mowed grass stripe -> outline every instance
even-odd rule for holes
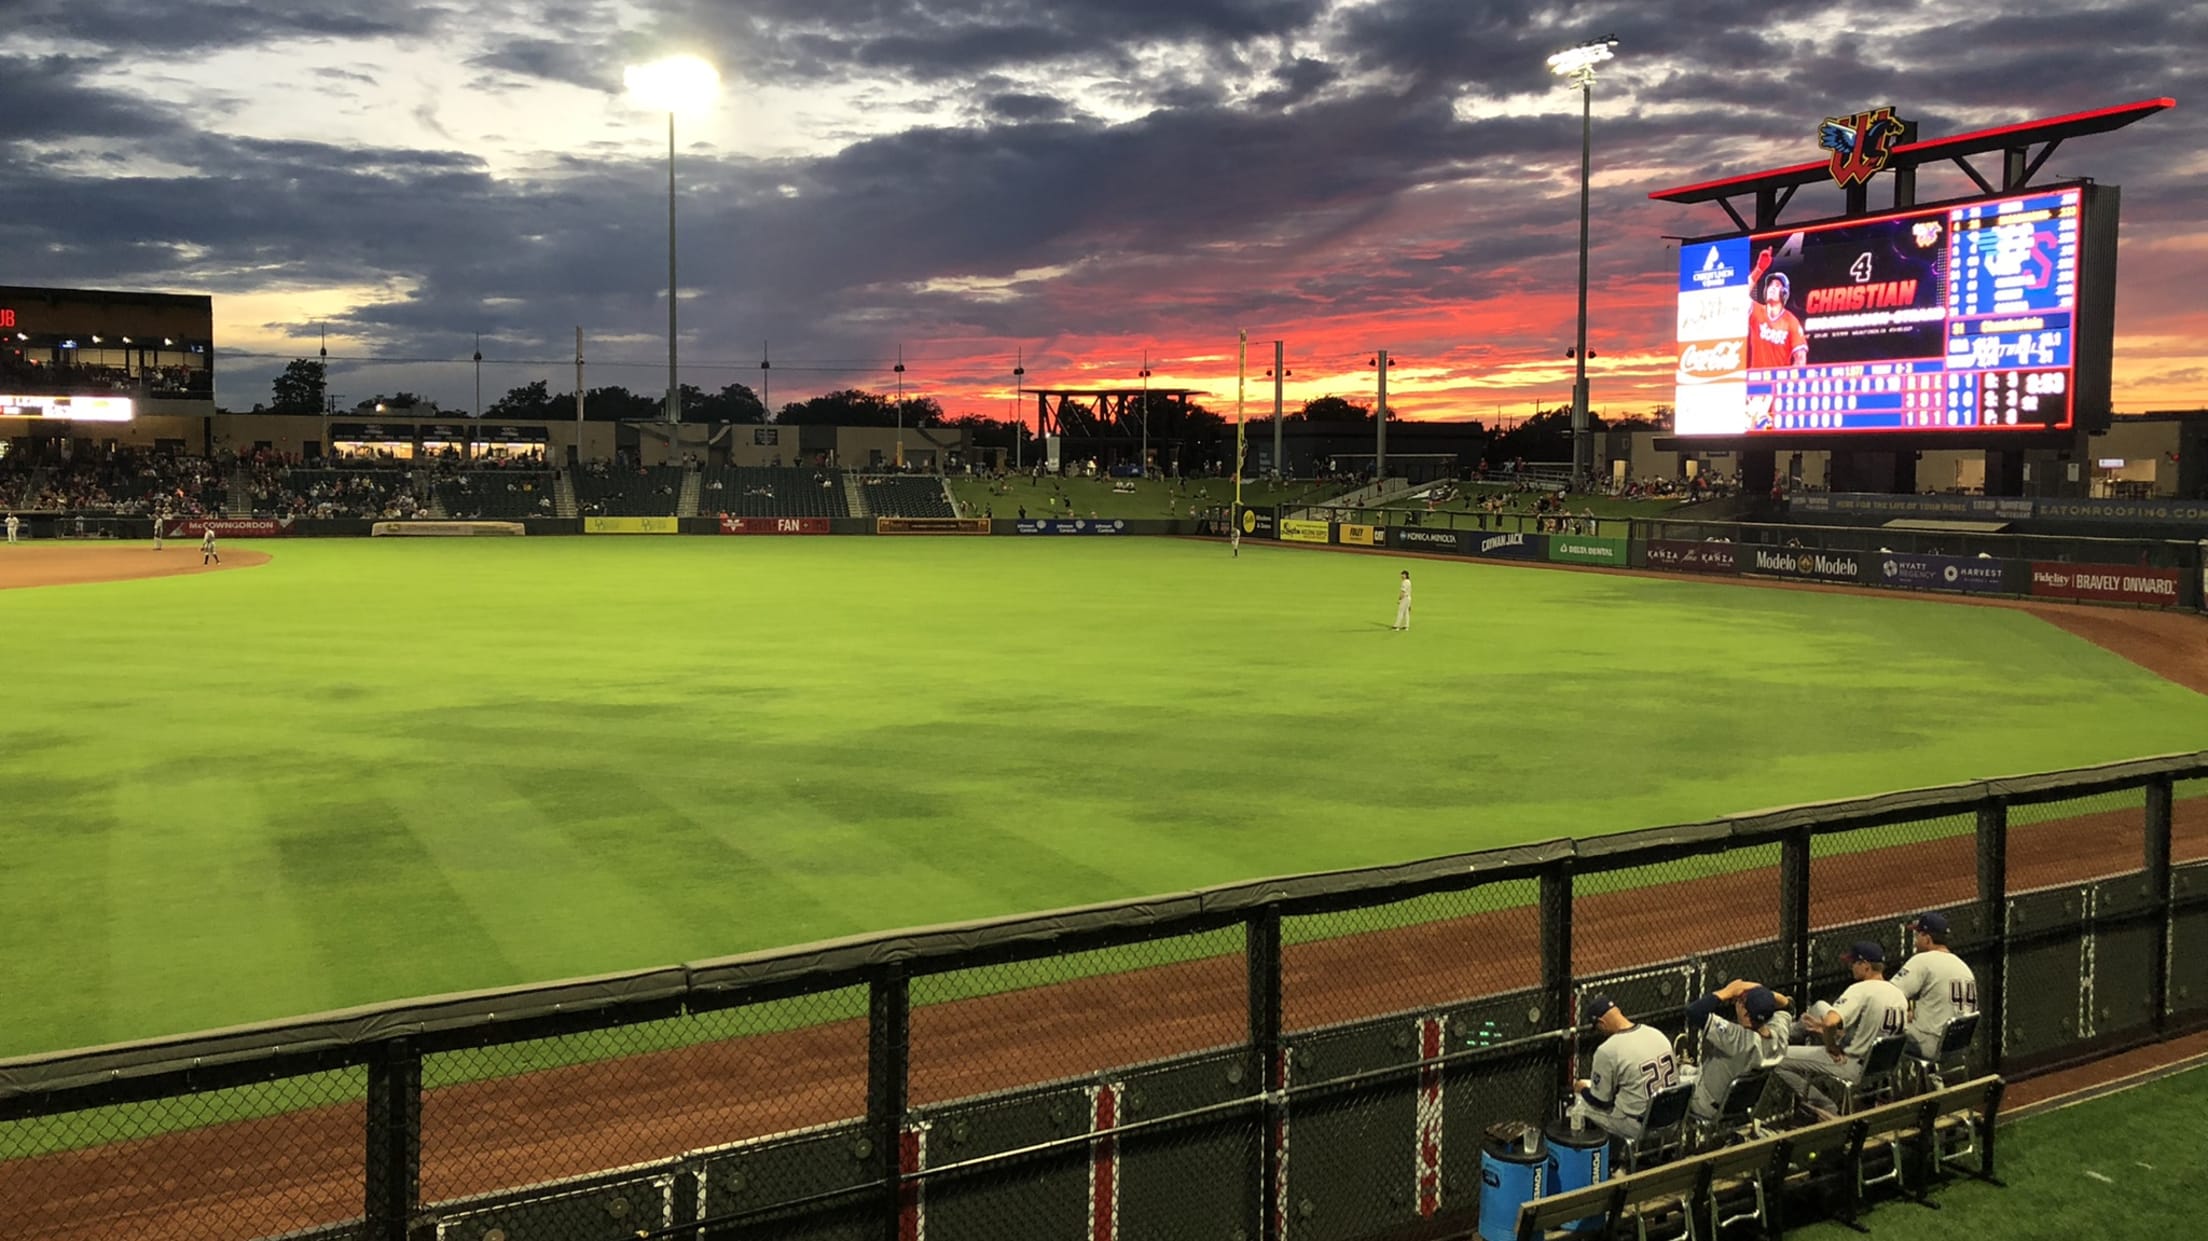
[[[1174,540],[938,540],[884,538],[273,542],[267,567],[203,577],[7,593],[0,617],[41,641],[12,671],[0,766],[24,822],[48,823],[11,854],[23,888],[70,888],[85,854],[38,843],[77,824],[78,790],[144,785],[114,805],[108,903],[42,900],[38,917],[8,917],[0,989],[35,1012],[0,1029],[0,1054],[290,1015],[307,1010],[708,957],[817,938],[1712,817],[1732,811],[2189,748],[2208,735],[2208,703],[2020,613],[1904,598],[1874,599],[1246,546],[1239,562],[1214,545]],[[105,936],[113,943],[106,1019],[71,994],[77,951]],[[1397,572],[1409,564],[1419,586],[1413,633],[1388,633]],[[143,844],[179,814],[209,823],[186,849]],[[554,795],[538,772],[578,773]]]

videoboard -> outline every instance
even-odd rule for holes
[[[2095,213],[2089,186],[2069,185],[1876,216],[1690,243],[1680,248],[1675,429],[1680,436],[1795,439],[1870,434],[1952,438],[2070,430],[2082,408],[2105,407],[2113,289],[2114,198]]]
[[[135,406],[132,399],[123,397],[76,395],[0,395],[0,419],[48,419],[93,422],[130,422],[134,419]]]

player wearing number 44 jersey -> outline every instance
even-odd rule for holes
[[[1776,1073],[1804,1103],[1831,1111],[1836,1105],[1824,1089],[1835,1082],[1850,1083],[1858,1081],[1873,1043],[1884,1037],[1903,1034],[1907,1018],[1907,1000],[1893,983],[1886,980],[1883,947],[1875,941],[1857,941],[1841,956],[1855,979],[1834,1005],[1814,1004],[1801,1022],[1802,1029],[1821,1038],[1818,1045],[1791,1048]]]
[[[1618,1139],[1630,1142],[1639,1140],[1655,1093],[1678,1082],[1678,1072],[1670,1041],[1660,1030],[1634,1023],[1605,995],[1588,998],[1585,1015],[1607,1037],[1592,1056],[1591,1078],[1581,1081],[1570,1115],[1575,1124],[1589,1122]]]
[[[1893,977],[1893,984],[1913,1005],[1908,1032],[1915,1053],[1926,1060],[1935,1058],[1943,1029],[1952,1018],[1978,1011],[1977,986],[1973,970],[1948,947],[1950,928],[1944,914],[1926,912],[1913,923],[1916,951]]]

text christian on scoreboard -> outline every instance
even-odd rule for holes
[[[2068,187],[1938,208],[1683,245],[1677,311],[1676,431],[1684,436],[1952,430],[2045,431],[2073,425],[2082,191]]]

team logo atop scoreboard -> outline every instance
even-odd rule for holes
[[[1895,116],[1892,106],[1883,106],[1844,117],[1827,117],[1819,127],[1819,145],[1830,152],[1828,165],[1831,176],[1841,186],[1861,184],[1886,167],[1895,147],[1906,131],[1906,124]]]

